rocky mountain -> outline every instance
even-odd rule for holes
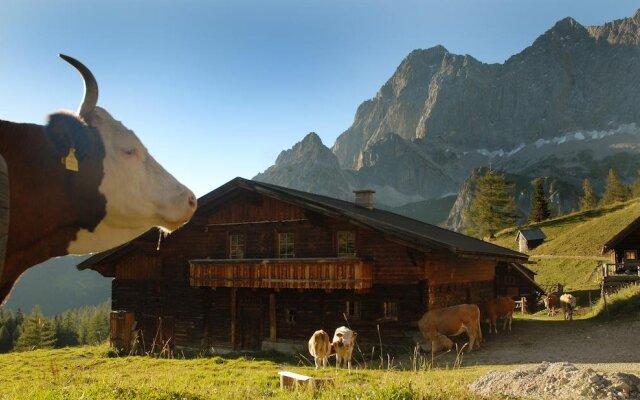
[[[378,203],[394,206],[441,198],[459,192],[473,169],[490,165],[513,176],[521,185],[520,201],[526,211],[531,179],[544,176],[553,192],[551,197],[558,212],[567,212],[576,206],[582,179],[589,177],[596,189],[601,188],[608,169],[614,167],[625,181],[635,180],[640,163],[640,63],[640,9],[634,16],[597,26],[584,26],[569,17],[559,21],[530,46],[501,64],[485,64],[468,55],[454,55],[441,46],[411,52],[373,98],[359,105],[352,126],[339,136],[330,151],[317,139],[313,140],[314,151],[300,152],[308,138],[279,156],[276,164],[255,179],[345,198],[353,188],[375,188]]]

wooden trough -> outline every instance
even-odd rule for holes
[[[313,377],[288,371],[280,371],[278,373],[280,377],[280,387],[283,389],[287,389],[294,390],[301,387],[307,387],[313,390],[319,389],[327,384],[333,384],[333,378],[325,378]]]

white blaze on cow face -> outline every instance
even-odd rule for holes
[[[88,119],[88,124],[99,131],[105,148],[104,175],[99,191],[106,197],[106,215],[93,232],[84,230],[79,233],[76,241],[72,242],[69,247],[69,253],[83,253],[89,251],[102,251],[116,246],[132,239],[154,226],[160,227],[167,231],[175,230],[190,219],[196,208],[196,199],[192,192],[173,177],[153,158],[135,134],[120,122],[114,119],[102,108],[96,107]]]

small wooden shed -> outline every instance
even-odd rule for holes
[[[517,232],[516,240],[519,245],[519,251],[523,253],[527,251],[531,250],[543,243],[546,238],[546,236],[541,229],[537,228],[531,229],[524,229]]]

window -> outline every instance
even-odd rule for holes
[[[346,301],[345,308],[345,314],[347,318],[359,319],[360,317],[360,301]]]
[[[229,258],[234,259],[241,259],[245,258],[246,237],[244,233],[235,233],[229,235]]]
[[[281,258],[291,258],[295,257],[294,246],[294,233],[278,233],[278,256]]]
[[[636,260],[637,258],[637,254],[636,250],[625,250],[624,253],[624,260]]]
[[[296,309],[291,308],[287,308],[286,310],[285,308],[285,320],[287,324],[294,325],[296,322]]]
[[[398,319],[398,311],[399,311],[397,302],[384,302],[383,305],[383,314],[385,319],[396,320]]]
[[[348,256],[356,256],[355,239],[355,231],[337,231],[337,254],[339,257]]]

